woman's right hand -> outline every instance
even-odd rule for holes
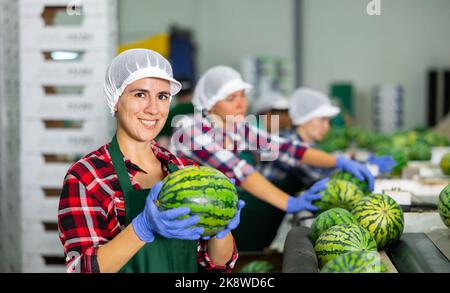
[[[185,240],[198,240],[205,229],[198,227],[190,227],[199,222],[200,218],[197,216],[191,216],[185,219],[177,220],[178,217],[190,214],[190,209],[187,207],[181,207],[164,211],[160,211],[154,202],[157,198],[162,187],[162,182],[160,181],[153,186],[147,197],[144,210],[132,220],[132,225],[137,236],[143,241],[148,243],[153,241],[156,233],[166,238],[173,238]]]

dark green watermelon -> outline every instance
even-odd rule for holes
[[[445,225],[450,228],[450,184],[449,184],[441,191],[439,196],[438,203],[438,210],[441,218]]]
[[[333,226],[340,224],[358,224],[358,223],[351,213],[347,210],[340,208],[332,208],[322,213],[316,217],[310,228],[309,237],[314,244],[318,237],[324,232]]]
[[[387,270],[381,259],[380,255],[376,252],[372,251],[355,251],[346,253],[336,257],[327,263],[320,272],[323,273],[386,273]]]
[[[354,251],[377,251],[377,245],[370,232],[358,225],[354,224],[350,224],[348,225],[336,225],[330,228],[321,234],[317,240],[314,247],[319,263],[321,267],[336,257],[343,254]]]
[[[424,141],[415,141],[409,148],[409,158],[410,160],[423,161],[427,161],[431,159],[431,154],[432,156],[431,150],[431,146],[427,143]]]
[[[358,186],[364,194],[366,194],[370,193],[369,187],[367,181],[361,181],[352,174],[348,172],[337,170],[331,175],[331,179],[338,179],[347,181],[352,183]]]
[[[199,167],[190,167],[182,169],[170,174],[162,180],[163,185],[156,203],[160,210],[164,210],[176,208],[183,206],[189,207],[191,212],[190,215],[196,215],[200,217],[200,222],[196,225],[205,229],[203,236],[211,236],[224,229],[237,212],[237,207],[238,197],[236,188],[226,176],[221,172],[213,168],[201,166]]]
[[[364,193],[354,184],[345,180],[331,179],[327,184],[327,188],[320,192],[322,198],[313,202],[313,204],[319,209],[318,213],[323,212],[329,209],[338,207],[350,210],[353,208],[354,203],[364,196]]]
[[[261,260],[257,260],[251,262],[247,264],[239,270],[239,273],[268,273],[273,272],[274,268],[273,264],[267,261]]]

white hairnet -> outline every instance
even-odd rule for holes
[[[314,118],[329,117],[333,117],[339,114],[340,110],[337,106],[333,106],[328,96],[320,92],[311,89],[305,88],[298,88],[291,96],[291,105],[289,109],[289,114],[294,126],[295,125],[301,125],[308,122]]]
[[[248,91],[247,92],[253,88],[251,85],[243,81],[241,75],[235,70],[226,66],[216,66],[205,72],[199,80],[195,88],[193,95],[192,103],[197,109],[209,110],[218,102],[224,99],[232,93],[242,90]]]
[[[257,114],[260,113],[273,109],[278,110],[288,110],[289,108],[289,102],[287,98],[285,97],[280,93],[276,91],[269,91],[260,97],[255,106],[253,112]]]
[[[132,49],[123,52],[113,59],[107,71],[104,86],[104,92],[112,114],[113,116],[115,113],[114,108],[120,96],[128,85],[140,79],[151,77],[163,79],[170,82],[170,93],[172,96],[177,94],[181,88],[181,84],[173,78],[172,68],[169,62],[160,54],[151,50],[143,49]]]

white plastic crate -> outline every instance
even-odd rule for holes
[[[46,225],[52,224],[52,225],[57,223],[57,220],[51,221],[44,221],[33,219],[22,219],[21,241],[22,245],[22,251],[26,253],[35,253],[44,254],[63,255],[64,253],[62,243],[60,242],[59,235],[57,230],[50,230],[46,229]]]
[[[109,142],[112,136],[112,131],[113,127],[108,119],[96,120],[82,120],[82,127],[78,129],[61,128],[51,129],[45,127],[44,120],[38,119],[21,121],[21,148],[22,152],[36,152],[36,151],[49,153],[86,154],[97,149],[104,144]]]
[[[104,18],[98,19],[87,19],[79,26],[45,26],[42,19],[38,18],[22,19],[20,25],[20,35],[21,51],[52,50],[81,50],[85,49],[98,50],[105,50],[110,51],[114,50],[118,43],[118,39],[117,20]]]
[[[42,98],[29,96],[27,101],[22,100],[21,102],[27,106],[22,107],[22,116],[26,119],[44,118],[57,119],[103,119],[108,118],[111,116],[105,100],[101,97],[85,98]]]
[[[26,273],[65,273],[66,269],[65,265],[56,265],[46,264],[45,259],[46,254],[27,253],[22,255],[21,272]],[[54,255],[62,257],[62,255]]]
[[[54,119],[106,119],[111,117],[105,98],[103,96],[102,86],[99,84],[93,84],[89,85],[76,85],[76,93],[62,94],[46,94],[45,88],[47,88],[47,92],[54,91],[55,87],[47,86],[29,86],[25,85],[21,86],[23,95],[21,101],[21,116],[25,119],[47,118]]]
[[[66,12],[70,15],[77,14],[80,12],[86,17],[112,17],[117,10],[117,6],[118,4],[116,0],[20,0],[20,17],[25,18],[40,17],[46,6],[66,7]]]
[[[73,163],[46,163],[42,156],[27,156],[23,155],[21,159],[21,168],[20,173],[22,178],[21,182],[23,186],[33,185],[48,186],[62,186],[66,174],[72,164]],[[34,201],[34,196],[31,191],[27,192],[24,187],[21,190],[21,194],[23,201],[29,200]]]
[[[22,197],[21,204],[21,211],[23,219],[30,219],[51,221],[55,221],[57,219],[58,213],[59,197],[55,196],[49,197],[45,194],[44,188],[38,185],[22,185],[21,188],[21,193]],[[60,189],[62,185],[62,181],[60,187]]]
[[[104,54],[87,54],[92,57],[91,60],[84,60],[80,62],[71,62],[67,61],[63,62],[56,62],[52,61],[48,62],[42,60],[38,54],[34,55],[23,54],[21,57],[21,71],[20,76],[21,82],[56,83],[76,82],[81,83],[91,83],[95,81],[99,82],[101,87],[106,72],[112,58],[111,55],[101,52]],[[20,94],[24,96],[25,92]]]

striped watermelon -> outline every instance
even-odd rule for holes
[[[447,175],[450,175],[450,153],[446,153],[442,158],[440,162],[440,166],[443,173]]]
[[[156,203],[160,210],[165,210],[185,206],[189,207],[191,212],[190,215],[196,215],[200,217],[200,222],[196,225],[205,228],[203,236],[211,236],[224,229],[237,212],[238,195],[235,187],[225,175],[219,171],[213,168],[200,166],[186,168],[173,172],[163,179],[163,185]]]
[[[316,201],[314,201],[314,205],[322,212],[329,209],[337,207],[343,208],[348,210],[352,209],[355,202],[356,202],[364,196],[363,192],[354,184],[350,182],[344,180],[332,179],[327,184],[327,188],[321,191],[322,198]]]
[[[325,231],[333,226],[340,224],[358,224],[358,223],[353,216],[349,211],[341,208],[333,208],[326,211],[317,216],[310,228],[309,237],[314,244],[318,237]]]
[[[438,203],[438,210],[441,217],[441,218],[446,226],[450,228],[450,185],[449,183],[440,193]]]
[[[340,171],[336,171],[331,175],[331,179],[338,179],[347,181],[352,183],[356,185],[362,190],[364,194],[366,194],[370,193],[369,187],[367,181],[361,181],[352,174],[348,172]]]
[[[372,194],[365,197],[355,204],[355,206],[352,211],[353,214],[361,226],[368,230],[373,236],[380,250],[394,243],[401,237],[404,227],[404,222],[403,211],[396,201],[389,196],[384,194]]]
[[[256,260],[251,262],[247,264],[239,270],[239,273],[268,273],[273,271],[274,270],[274,266],[270,263],[267,261],[260,260]]]
[[[346,225],[336,225],[321,234],[317,240],[314,247],[319,263],[321,267],[334,258],[345,253],[353,251],[376,251],[377,247],[376,242],[368,231],[360,226],[355,224],[350,224]]]
[[[355,251],[353,252],[346,253],[336,257],[326,264],[320,272],[323,273],[384,273],[388,271],[382,261],[378,252],[370,251]]]

